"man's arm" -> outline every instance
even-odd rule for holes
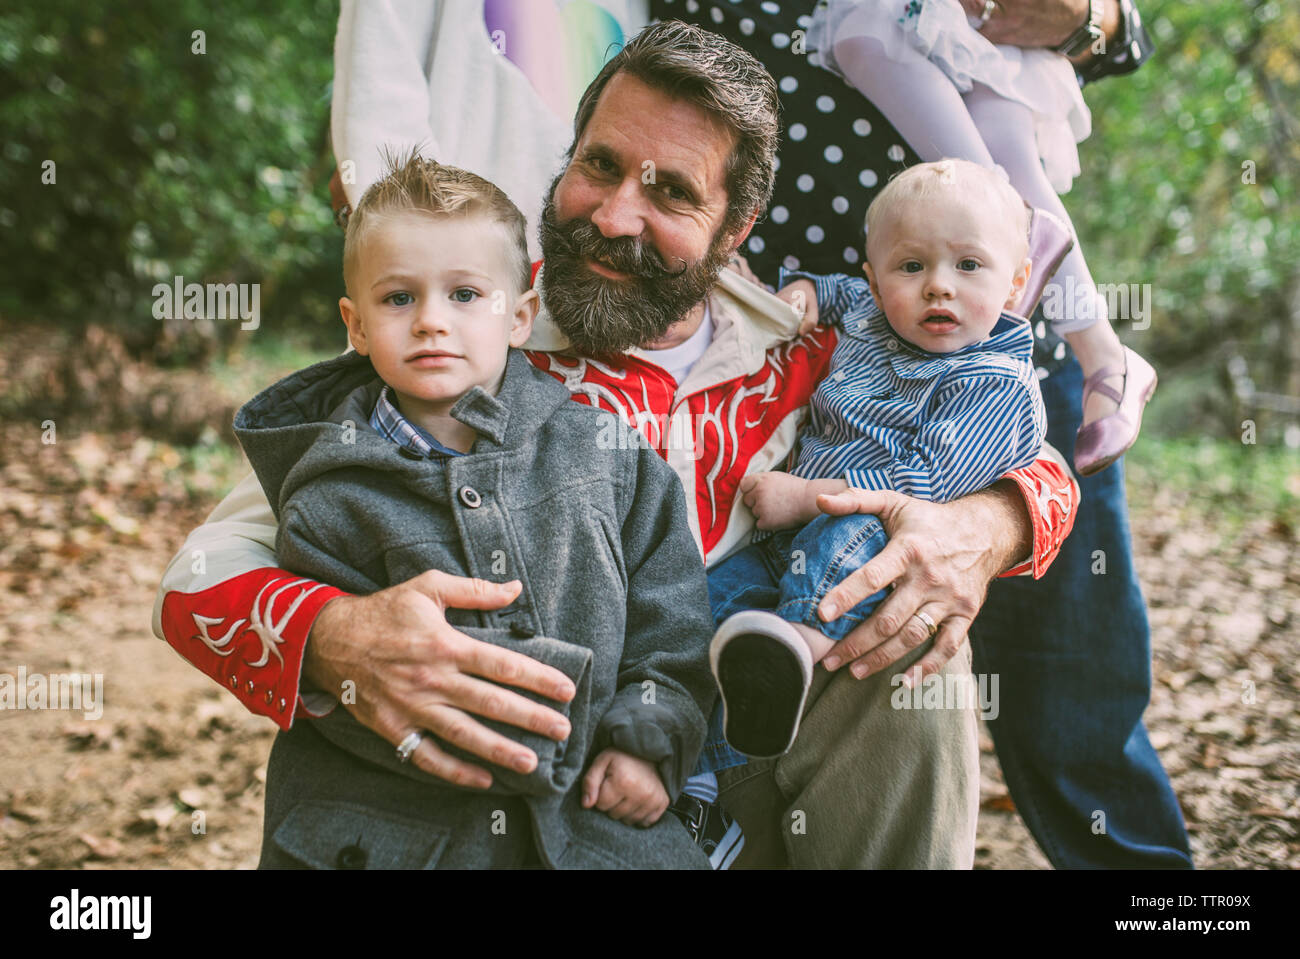
[[[299,699],[299,678],[306,639],[316,616],[327,602],[344,594],[340,590],[301,578],[277,566],[274,550],[277,522],[256,475],[251,473],[222,500],[202,525],[193,531],[166,568],[155,599],[152,630],[194,666],[236,696],[252,713],[268,716],[286,730],[301,708],[310,715],[319,715]]]
[[[153,631],[188,661],[234,694],[250,711],[269,716],[285,730],[299,714],[318,715],[335,705],[333,697],[320,692],[300,697],[301,676],[321,690],[338,690],[345,679],[355,683],[357,702],[347,706],[361,722],[395,745],[411,731],[425,728],[491,762],[528,772],[537,764],[535,753],[485,728],[474,716],[496,719],[561,741],[569,735],[569,723],[561,714],[483,680],[490,679],[566,702],[575,694],[574,686],[561,672],[528,657],[464,635],[446,622],[446,608],[497,609],[512,602],[518,585],[490,583],[431,571],[369,596],[354,596],[275,567],[276,518],[256,477],[252,473],[224,499],[169,563],[155,600]],[[430,774],[464,785],[490,786],[489,772],[441,752],[427,736],[410,760]]]

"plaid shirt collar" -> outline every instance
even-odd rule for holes
[[[400,446],[410,449],[424,459],[433,455],[456,456],[465,455],[441,444],[434,437],[410,423],[389,399],[389,388],[386,384],[382,389],[369,423],[381,435]]]

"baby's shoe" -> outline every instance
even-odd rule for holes
[[[1082,403],[1086,406],[1090,394],[1095,391],[1114,400],[1119,406],[1117,411],[1081,427],[1077,433],[1074,454],[1075,469],[1082,476],[1092,475],[1108,467],[1134,444],[1139,434],[1143,410],[1157,384],[1156,372],[1146,360],[1125,346],[1124,391],[1122,395],[1103,381],[1118,372],[1108,366],[1095,371],[1084,383]]]
[[[710,649],[710,663],[721,693],[724,710],[724,730],[727,741],[739,752],[761,759],[782,755],[793,745],[812,677],[813,660],[805,640],[791,624],[770,612],[749,609],[727,618],[714,635]]]

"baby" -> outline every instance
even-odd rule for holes
[[[867,210],[866,282],[843,275],[823,277],[782,270],[782,299],[815,306],[820,324],[837,326],[840,334],[828,374],[812,397],[810,422],[802,436],[796,465],[790,473],[770,472],[743,479],[740,488],[762,531],[783,531],[757,541],[710,571],[709,583],[716,630],[710,658],[722,694],[727,742],[742,754],[770,757],[785,752],[794,740],[815,663],[867,617],[884,596],[883,590],[828,624],[818,619],[818,605],[829,590],[876,555],[887,541],[881,522],[873,515],[822,515],[817,497],[851,488],[890,489],[931,501],[948,501],[988,486],[1009,471],[1034,461],[1045,435],[1045,411],[1031,360],[1032,336],[1027,319],[1006,311],[1021,298],[1031,267],[1027,254],[1028,211],[1018,194],[997,174],[969,161],[945,160],[911,167],[886,185]],[[715,742],[707,746],[702,768],[720,769],[744,760]],[[937,627],[921,609],[918,614],[933,635]]]
[[[400,866],[412,847],[386,833],[394,822],[412,822],[412,843],[443,835],[436,865],[708,866],[676,818],[663,816],[701,747],[712,692],[705,662],[709,621],[704,567],[689,528],[684,497],[674,472],[628,428],[627,442],[606,443],[609,415],[572,402],[567,389],[533,367],[520,352],[537,311],[521,213],[498,188],[471,173],[412,157],[367,191],[349,220],[343,257],[347,292],[339,306],[355,351],[294,374],[252,399],[236,416],[236,431],[279,518],[276,553],[285,569],[355,593],[370,593],[433,569],[456,575],[521,582],[520,599],[499,611],[447,610],[448,621],[464,633],[529,655],[566,673],[578,694],[561,708],[572,727],[564,743],[505,724],[486,724],[537,753],[537,765],[493,769],[493,794],[455,788],[422,772],[443,751],[470,758],[454,744],[420,729],[393,729],[387,742],[340,709],[281,733],[268,775],[264,866],[311,859],[309,833],[335,833],[362,847],[352,833],[371,829],[370,847],[391,850]]]

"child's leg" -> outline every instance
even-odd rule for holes
[[[834,54],[839,67],[854,87],[875,105],[924,161],[933,161],[947,157],[966,159],[992,168],[994,162],[959,92],[945,73],[916,50],[907,49],[903,61],[887,59],[879,41],[869,37],[850,37],[835,45]]]
[[[819,516],[802,529],[792,540],[780,581],[780,599],[775,613],[796,627],[807,642],[816,662],[821,660],[836,643],[867,619],[887,594],[882,590],[864,600],[832,622],[822,622],[816,610],[829,591],[876,556],[887,543],[887,536],[879,519],[870,514],[851,514],[843,517]]]
[[[1044,310],[1057,333],[1067,338],[1086,376],[1108,365],[1117,372],[1106,380],[1115,390],[1123,390],[1125,361],[1123,347],[1109,322],[1105,300],[1098,293],[1076,237],[1073,249],[1068,253],[1052,281],[1061,293],[1044,301]],[[965,97],[966,105],[995,162],[1003,167],[1011,183],[1028,203],[1056,215],[1074,231],[1069,215],[1043,170],[1034,136],[1032,112],[1024,105],[1005,99],[988,88],[977,84]],[[1083,412],[1084,425],[1116,411],[1117,403],[1101,393],[1093,391]]]

